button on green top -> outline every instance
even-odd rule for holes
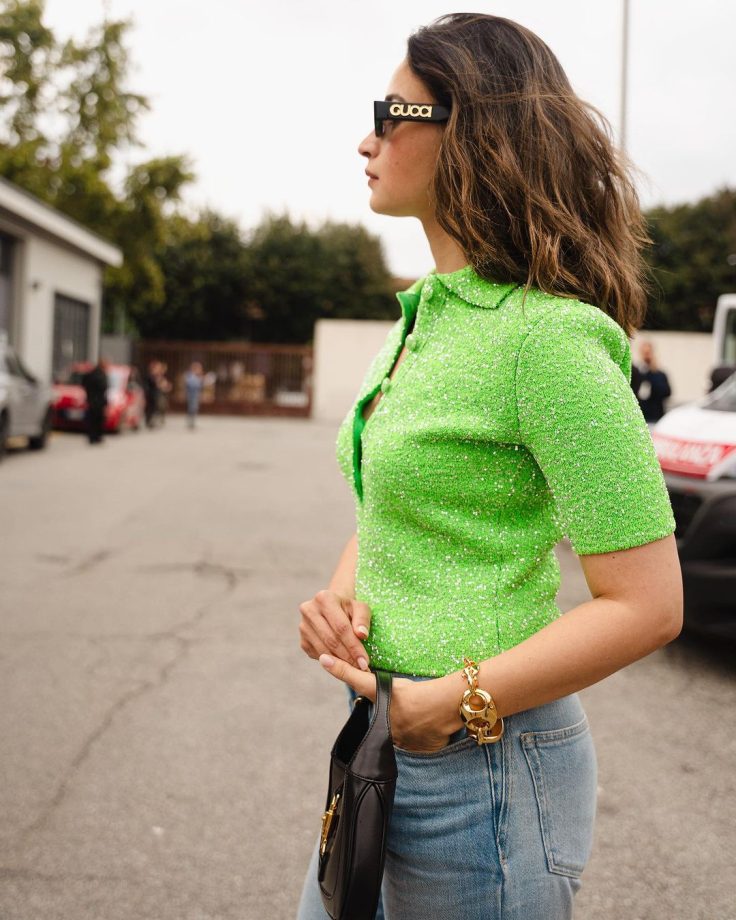
[[[671,534],[676,526],[650,434],[630,385],[631,349],[623,329],[597,306],[531,289],[524,298],[523,286],[484,281],[469,266],[456,272],[430,275],[398,295],[402,312],[370,366],[337,435],[337,458],[355,499],[358,546],[355,596],[372,608],[371,632],[365,644],[374,667],[426,676],[439,676],[461,667],[464,655],[480,661],[518,644],[561,614],[555,600],[561,577],[553,546],[566,534],[578,554],[601,553],[641,545]],[[389,400],[363,423],[360,409],[391,372],[413,321],[421,339],[422,349],[396,372]]]
[[[380,390],[381,388],[382,393],[386,393],[391,387],[391,378],[387,376],[382,380]]]

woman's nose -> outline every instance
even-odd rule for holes
[[[359,154],[369,158],[376,155],[377,150],[377,145],[378,139],[375,134],[375,132],[371,132],[359,143],[358,150]]]

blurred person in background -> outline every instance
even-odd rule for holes
[[[201,395],[204,385],[204,376],[202,363],[195,361],[191,365],[185,376],[185,385],[186,407],[188,427],[191,429],[195,428],[196,420],[199,410]]]
[[[632,364],[631,386],[636,396],[645,419],[650,426],[659,421],[665,413],[665,401],[671,394],[671,389],[666,373],[659,368],[654,351],[654,346],[650,340],[644,340],[639,345],[639,362]]]
[[[168,366],[165,362],[157,362],[157,384],[156,407],[156,412],[160,425],[164,425],[168,409],[169,395],[172,389],[172,385],[167,376]]]
[[[109,361],[105,358],[100,358],[96,365],[83,375],[81,382],[86,394],[87,403],[86,418],[88,439],[90,444],[97,444],[102,443],[104,434],[105,412],[107,404],[107,395],[109,383],[108,376]]]
[[[168,396],[172,389],[172,385],[166,375],[168,367],[165,363],[159,360],[150,360],[143,381],[143,385],[145,400],[145,418],[147,427],[152,428],[158,424],[160,426],[164,424],[168,406]]]
[[[159,379],[158,370],[159,362],[156,360],[151,360],[148,364],[143,379],[143,386],[145,401],[145,421],[148,428],[154,428],[154,421],[157,410],[159,393]]]

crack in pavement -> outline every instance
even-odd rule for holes
[[[20,833],[18,842],[22,847],[31,835],[45,825],[65,799],[76,774],[90,755],[95,744],[111,726],[117,714],[129,704],[151,690],[159,688],[165,684],[173,667],[185,656],[193,642],[179,637],[172,637],[179,645],[178,651],[159,671],[155,678],[143,682],[137,687],[124,693],[106,712],[99,723],[87,737],[82,746],[70,763],[54,795],[42,810],[38,817]]]
[[[74,577],[89,571],[100,564],[105,561],[113,555],[113,551],[108,549],[103,549],[91,554],[83,559],[69,570],[63,573],[63,577]]]
[[[138,571],[154,573],[193,572],[197,575],[205,577],[212,576],[225,578],[230,586],[234,587],[239,579],[247,577],[251,574],[251,570],[244,568],[237,568],[206,560],[201,560],[194,563],[165,563],[139,566]]]
[[[207,560],[202,560],[195,562],[152,564],[138,566],[135,571],[150,573],[192,572],[200,577],[225,577],[229,591],[233,589],[240,580],[251,575],[251,569],[233,567]],[[36,638],[97,640],[114,639],[159,639],[163,633],[94,633],[56,632],[52,630],[43,630],[18,632],[0,630],[0,638],[35,639]],[[114,555],[112,551],[107,550],[97,553],[78,564],[73,571],[74,575],[86,570]],[[73,573],[67,572],[66,577]]]
[[[64,555],[47,553],[37,553],[36,556],[37,561],[45,562],[47,563],[65,565],[70,562],[70,558],[68,555]]]
[[[106,640],[139,640],[158,639],[162,633],[88,633],[58,632],[50,630],[27,632],[0,631],[0,639],[26,639],[30,640],[41,639],[50,639],[56,641],[67,639],[74,639],[94,642]]]
[[[87,873],[45,873],[37,870],[15,867],[0,866],[0,880],[12,880],[16,879],[23,880],[64,881],[74,880],[87,881],[130,881],[130,877],[114,875]]]
[[[173,670],[186,656],[198,640],[179,635],[180,631],[197,626],[211,610],[215,606],[231,594],[239,580],[236,573],[224,566],[203,562],[187,568],[200,572],[217,572],[227,580],[224,590],[197,610],[192,617],[169,628],[146,636],[155,640],[168,639],[178,644],[178,650],[169,661],[164,664],[155,676],[125,693],[111,705],[98,724],[90,733],[69,765],[54,795],[41,811],[37,818],[23,829],[18,836],[16,846],[24,846],[28,841],[29,837],[45,825],[65,800],[76,775],[91,753],[94,746],[112,725],[117,715],[130,704],[150,691],[158,689],[166,684]]]

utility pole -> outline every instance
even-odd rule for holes
[[[621,80],[620,113],[619,131],[620,139],[620,148],[623,153],[626,153],[627,137],[627,105],[628,83],[628,55],[629,33],[629,0],[623,0],[622,56],[621,63]]]

